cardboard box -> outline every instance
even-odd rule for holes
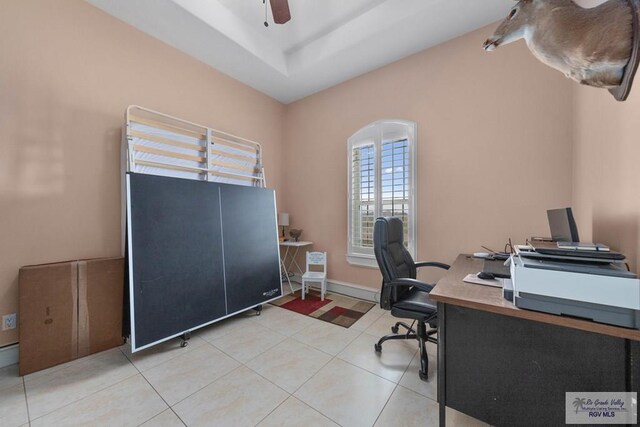
[[[121,345],[124,341],[122,337],[122,323],[124,272],[124,258],[109,258],[66,262],[24,267],[20,269],[19,279],[20,363],[19,368],[21,376],[81,357]]]
[[[79,318],[78,329],[78,357],[81,357],[106,350],[123,344],[122,330],[123,310],[124,266],[123,258],[106,259],[78,261],[78,301]]]
[[[19,270],[19,362],[20,376],[39,370],[78,358],[77,347],[77,263],[61,263],[38,266],[24,267]]]

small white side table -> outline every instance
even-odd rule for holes
[[[293,267],[297,268],[300,275],[304,274],[299,264],[297,263],[296,258],[300,249],[301,248],[313,245],[313,242],[307,241],[285,241],[279,243],[281,247],[286,247],[284,255],[281,260],[283,271],[291,290],[292,295],[294,291],[289,278],[289,272],[291,272]],[[287,259],[289,260],[287,264]]]

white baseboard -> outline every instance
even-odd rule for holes
[[[4,347],[0,347],[0,368],[1,368],[15,364],[17,364],[19,359],[18,358],[19,355],[18,350],[18,344],[13,344]]]
[[[328,280],[327,287],[327,291],[333,292],[376,303],[379,303],[380,299],[380,295],[379,291],[360,285],[332,280]]]
[[[379,291],[361,285],[328,279],[327,284],[327,291],[336,293],[372,302],[379,303],[380,299],[380,295]],[[299,290],[301,279],[299,275],[294,275],[290,279],[295,290]],[[285,292],[288,292],[288,283],[285,282]]]

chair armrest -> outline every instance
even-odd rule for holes
[[[388,283],[388,286],[395,287],[399,287],[412,286],[417,288],[422,291],[429,292],[433,289],[434,285],[429,284],[415,279],[405,278],[399,278]]]
[[[415,264],[416,268],[425,267],[434,267],[443,269],[448,270],[450,269],[450,265],[438,262],[419,262]]]

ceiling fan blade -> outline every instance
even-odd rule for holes
[[[291,16],[289,7],[288,0],[270,0],[273,17],[276,24],[283,24],[287,22],[291,19]]]

